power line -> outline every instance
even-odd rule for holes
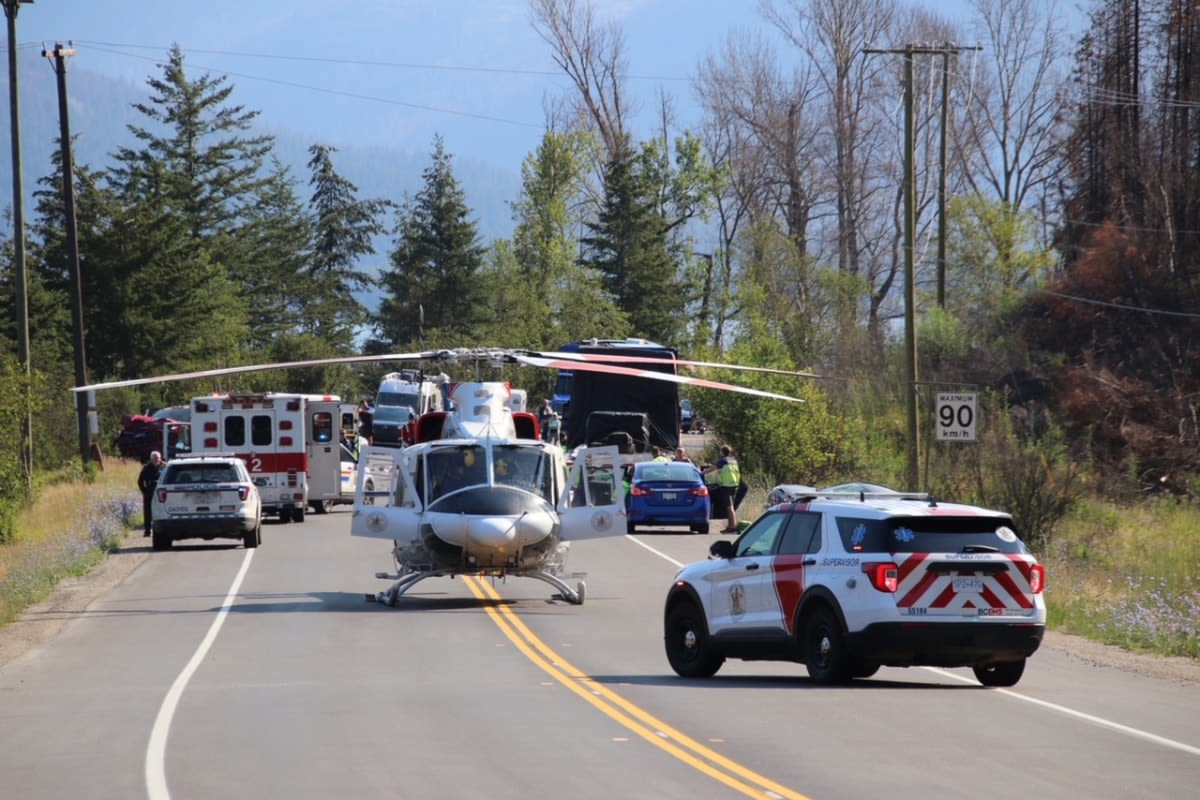
[[[1163,310],[1085,298],[1042,289],[1038,289],[1039,293],[1083,304],[1094,305],[1155,315],[1168,316],[1192,319],[1200,319],[1200,314],[1194,313]]]
[[[420,104],[352,92],[309,85],[296,82],[241,73],[218,68],[195,64],[189,64],[195,69],[226,76],[334,95],[409,108],[470,118],[529,128],[542,129],[545,125],[477,113]],[[93,43],[92,49],[110,54],[162,64],[162,60],[158,58],[127,53],[98,46]]]
[[[290,55],[255,52],[233,51],[180,47],[185,54],[218,55],[273,60],[404,69],[540,76],[567,78],[561,70],[537,70],[516,68],[429,64],[327,57]],[[166,53],[170,48],[152,45],[75,40],[76,44],[106,47],[116,47],[140,49],[151,49]],[[626,75],[626,79],[680,82],[689,82],[691,78],[674,76]]]

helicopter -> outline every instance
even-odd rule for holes
[[[360,452],[350,530],[352,536],[390,540],[395,572],[376,572],[376,578],[393,581],[387,590],[366,594],[366,599],[394,607],[404,593],[426,578],[465,575],[497,578],[524,577],[543,581],[558,591],[554,598],[579,606],[584,602],[586,585],[582,579],[570,586],[568,578],[585,578],[585,573],[566,573],[565,561],[572,541],[626,534],[622,467],[633,457],[626,448],[606,443],[580,447],[568,453],[557,443],[543,441],[536,414],[511,409],[512,388],[507,382],[478,380],[447,383],[448,410],[425,413],[412,421],[411,444],[402,448],[367,445]],[[565,368],[715,388],[786,401],[803,402],[800,398],[666,371],[640,368],[646,359],[512,349],[464,348],[242,366],[75,387],[79,391],[229,375],[264,370],[389,361],[437,362],[443,369],[472,365],[477,379],[482,368],[516,364],[554,369]],[[735,366],[679,360],[678,365]]]

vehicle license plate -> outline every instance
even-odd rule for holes
[[[984,579],[980,576],[955,576],[952,580],[952,587],[955,592],[966,593],[979,593],[983,591],[984,587]]]
[[[663,492],[662,495],[663,499],[668,501],[672,501],[676,500],[677,496],[677,492]]]

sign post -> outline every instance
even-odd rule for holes
[[[957,393],[939,392],[936,397],[936,416],[937,432],[936,439],[940,441],[976,441],[976,392],[961,392]]]

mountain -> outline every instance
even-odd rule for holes
[[[300,130],[288,129],[260,116],[258,131],[275,136],[275,155],[289,168],[297,182],[297,194],[306,201],[308,194],[307,147],[318,142],[339,148],[333,159],[338,172],[358,186],[360,198],[379,197],[399,203],[422,188],[422,172],[430,165],[435,131],[430,131],[428,151],[422,152],[382,146],[365,146],[318,140]],[[131,124],[145,126],[148,121],[132,104],[150,101],[146,87],[85,70],[73,69],[68,58],[68,102],[71,132],[75,142],[74,161],[98,170],[110,164],[110,154],[122,146],[136,146],[136,141],[126,127]],[[56,78],[45,57],[22,50],[19,67],[21,138],[26,222],[32,215],[32,192],[40,178],[51,172],[51,154],[58,147],[59,121]],[[454,172],[475,215],[481,238],[486,243],[511,236],[513,225],[510,204],[520,196],[520,176],[516,171],[474,160],[454,158]],[[0,157],[0,184],[6,188],[0,199],[0,208],[11,207],[11,149]],[[6,99],[9,93],[8,71],[0,68],[0,91]],[[380,251],[374,262],[382,263],[391,239],[376,243]],[[235,79],[230,103],[238,104]]]

